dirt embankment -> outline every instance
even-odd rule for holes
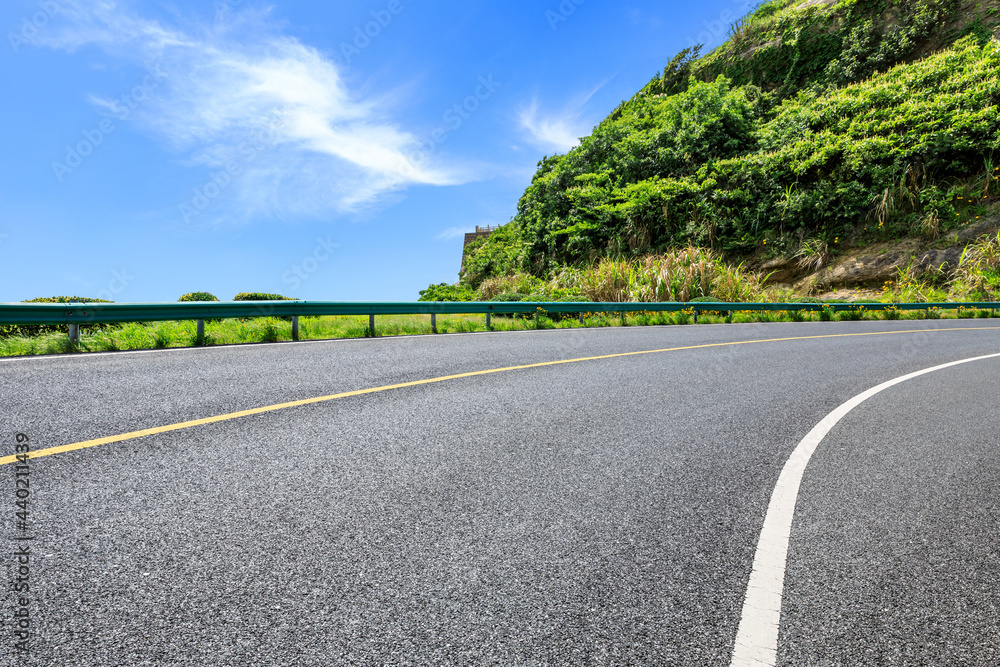
[[[881,290],[885,283],[896,280],[901,270],[912,264],[917,275],[956,268],[967,245],[984,235],[997,233],[1000,228],[1000,216],[990,216],[989,218],[953,231],[934,241],[918,238],[910,238],[858,247],[841,249],[827,261],[826,265],[815,271],[802,267],[796,258],[777,258],[761,263],[757,268],[770,276],[768,283],[772,285],[790,287],[801,295],[820,295],[832,293],[868,292]]]

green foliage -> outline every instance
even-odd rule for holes
[[[263,293],[254,293],[240,293],[234,296],[233,301],[296,301],[296,299],[277,294]],[[263,305],[259,310],[261,310],[261,315],[266,316],[270,315],[269,308]],[[291,316],[284,316],[279,319],[286,321],[291,321]],[[241,318],[242,322],[249,318]]]
[[[535,276],[522,271],[517,271],[509,274],[487,279],[480,283],[478,292],[482,300],[493,300],[498,294],[509,294],[554,293],[559,289],[556,283],[549,284]]]
[[[836,240],[866,234],[888,238],[927,228],[932,235],[949,230],[963,220],[955,206],[955,179],[981,179],[984,160],[1000,147],[1000,45],[995,41],[983,46],[969,36],[943,52],[893,68],[866,81],[837,88],[803,90],[774,107],[774,97],[751,85],[735,87],[724,77],[708,83],[692,80],[686,91],[667,97],[640,93],[566,155],[544,159],[519,205],[515,222],[481,259],[477,249],[467,257],[466,283],[476,288],[490,276],[501,276],[522,267],[541,277],[565,264],[582,266],[604,256],[640,256],[690,244],[742,255],[757,252],[799,253],[804,264],[822,265]],[[923,26],[915,17],[907,26]],[[497,261],[503,247],[507,261]]]
[[[763,4],[751,15],[733,24],[728,42],[708,56],[695,63],[691,69],[698,78],[709,81],[723,74],[737,85],[752,84],[785,96],[810,86],[843,85],[862,81],[895,65],[914,58],[936,40],[943,28],[958,17],[959,0],[843,0],[832,10],[819,6],[798,10],[799,1],[780,0]]]
[[[501,293],[491,298],[490,301],[501,302],[519,302],[529,300],[526,294],[516,293]]]
[[[65,332],[68,328],[64,325],[0,325],[0,337],[36,337],[59,332]],[[112,303],[112,301],[74,296],[56,296],[52,297],[38,297],[21,303],[42,303],[59,304],[82,303]],[[115,327],[120,325],[81,325],[81,331],[92,331],[110,327]]]
[[[218,298],[212,294],[207,292],[193,292],[181,296],[178,300],[178,302],[219,302]],[[167,347],[168,343],[157,339],[157,347]],[[220,321],[216,319],[217,320],[208,320],[215,322]]]
[[[466,285],[448,285],[446,282],[434,285],[430,285],[427,289],[419,291],[419,301],[434,301],[457,302],[473,301],[476,300],[476,292]]]
[[[658,73],[643,90],[644,93],[652,95],[674,95],[686,91],[688,87],[694,62],[699,58],[704,45],[698,45],[694,47],[685,48],[675,56],[665,68],[662,74]]]
[[[61,304],[78,303],[114,303],[108,300],[87,298],[74,296],[57,296],[55,297],[41,297],[21,302],[24,303],[57,303]]]
[[[262,322],[260,323],[261,329],[261,333],[260,335],[262,342],[277,342],[279,338],[281,326],[281,320],[273,318],[267,318]]]
[[[193,292],[181,296],[178,300],[178,302],[205,302],[220,301],[217,297],[210,293],[206,292]]]
[[[486,240],[469,245],[461,281],[485,295],[538,291],[538,285],[499,284],[509,276],[533,275],[551,291],[550,277],[571,267],[586,267],[606,257],[643,257],[691,245],[738,256],[796,256],[805,269],[824,267],[837,244],[898,237],[918,233],[932,240],[982,211],[956,205],[955,183],[981,183],[982,198],[997,194],[991,156],[1000,146],[1000,49],[982,20],[997,12],[996,0],[976,5],[969,16],[959,16],[959,0],[848,0],[800,9],[801,0],[769,0],[731,26],[728,42],[702,58],[699,47],[682,50],[640,92],[619,107],[568,154],[544,158],[519,203],[514,221]],[[564,288],[581,290],[578,277]]]
[[[759,300],[766,295],[761,276],[743,271],[742,267],[732,267],[712,256],[711,251],[692,247],[658,256],[654,255],[637,260],[604,259],[583,271],[580,279],[582,292],[590,300],[598,302],[686,302],[706,297],[710,300],[731,302]]]
[[[234,296],[233,301],[283,301],[298,300],[296,299],[276,294],[260,293],[240,293]]]
[[[981,45],[985,45],[992,39],[993,35],[992,30],[984,25],[982,20],[982,16],[977,15],[973,21],[967,25],[965,29],[960,34],[961,38],[972,34]]]
[[[524,244],[519,224],[508,224],[502,226],[486,238],[477,240],[466,247],[461,276],[462,282],[474,288],[478,287],[488,276],[505,275],[522,268],[524,261]]]
[[[991,301],[1000,300],[1000,232],[995,235],[982,237],[964,251],[950,286],[953,292],[967,299]]]
[[[692,80],[687,91],[667,98],[641,94],[614,120],[606,120],[569,155],[542,160],[532,183],[520,201],[516,218],[526,245],[527,267],[539,275],[557,264],[585,262],[604,254],[643,254],[687,242],[710,244],[721,230],[697,222],[713,219],[714,204],[703,196],[714,180],[705,166],[746,152],[754,147],[753,129],[770,103],[767,96],[752,88],[733,90],[723,77],[709,84]]]
[[[878,11],[883,3],[870,1],[856,3],[847,14],[846,24],[852,26],[844,39],[842,52],[836,59],[830,62],[822,78],[827,82],[839,85],[860,81],[880,71],[884,71],[909,57],[939,29],[953,19],[958,9],[959,0],[909,0],[896,4],[899,14],[895,24],[883,28],[878,22],[883,18]],[[854,20],[862,13],[868,15],[860,21]]]

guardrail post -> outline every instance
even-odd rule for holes
[[[486,316],[486,326],[487,330],[491,330],[491,313],[487,311]]]
[[[295,315],[292,318],[292,337],[293,341],[299,341],[300,336],[299,323],[299,316]]]
[[[733,319],[733,312],[734,311],[731,310],[727,311],[727,323],[732,323]]]
[[[436,334],[437,332],[438,334],[436,319],[436,313],[432,313],[431,316],[431,323],[432,333]]]
[[[582,310],[579,314],[579,323],[582,325],[586,324],[585,323],[585,314]]]
[[[197,328],[196,337],[198,341],[202,341],[205,336],[205,320],[199,319],[197,322]]]
[[[699,311],[697,309],[693,309],[694,317],[694,323],[698,325],[699,319],[698,320],[699,315]]]
[[[375,318],[375,314],[373,313],[369,315],[369,334],[372,338],[376,337]]]
[[[75,345],[79,343],[80,339],[80,324],[69,324],[69,336],[70,342]]]

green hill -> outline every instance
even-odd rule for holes
[[[468,249],[462,283],[476,289],[486,280],[521,272],[543,279],[606,258],[639,258],[690,245],[709,249],[729,262],[758,262],[769,257],[835,254],[837,248],[915,236],[931,240],[988,213],[998,189],[1000,136],[1000,41],[1000,0],[770,0],[731,27],[729,41],[703,57],[698,49],[682,51],[633,98],[621,104],[573,151],[543,159],[510,224]]]

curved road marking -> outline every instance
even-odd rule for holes
[[[948,363],[919,371],[888,381],[858,395],[843,404],[828,415],[807,434],[794,450],[782,470],[771,498],[754,558],[732,660],[731,667],[773,667],[776,663],[781,606],[790,533],[799,488],[806,466],[818,445],[838,422],[855,408],[870,398],[889,388],[915,378],[955,366],[989,359],[1000,358],[1000,354],[992,354]]]
[[[956,328],[820,335],[719,343],[620,353],[573,359],[544,362],[464,373],[353,391],[283,403],[147,429],[97,439],[32,451],[29,458],[33,459],[184,429],[290,408],[392,390],[496,373],[590,361],[659,353],[718,347],[830,338],[966,331],[998,330],[1000,327],[962,327]],[[15,455],[0,457],[0,466],[13,463],[17,460]]]

